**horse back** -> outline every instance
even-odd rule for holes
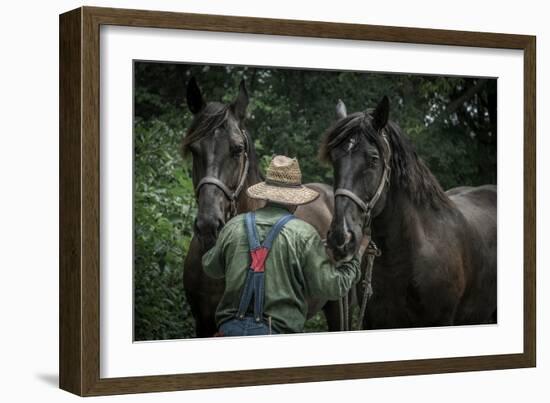
[[[331,187],[325,184],[317,183],[308,183],[305,186],[319,192],[319,197],[312,202],[298,207],[295,212],[296,216],[312,225],[316,229],[323,239],[325,239],[331,224],[334,208],[334,202],[333,191]]]
[[[481,233],[484,241],[489,241],[496,240],[497,201],[497,193],[495,185],[485,185],[477,187],[463,187],[452,189],[446,192],[449,197],[464,217],[470,226],[471,226]]]
[[[485,185],[477,187],[463,187],[449,190],[447,193],[466,221],[466,230],[468,235],[466,242],[467,255],[470,257],[467,271],[468,282],[457,317],[457,323],[479,323],[488,319],[496,310],[496,280],[497,258],[497,191],[495,185]],[[478,315],[486,310],[482,316]]]

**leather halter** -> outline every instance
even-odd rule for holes
[[[364,217],[363,230],[370,224],[372,212],[387,185],[389,187],[391,170],[390,162],[391,156],[391,149],[385,132],[382,128],[380,134],[387,150],[384,154],[384,166],[382,176],[375,193],[370,200],[364,201],[352,191],[347,189],[341,188],[336,189],[334,196],[347,197],[355,203],[365,215]]]
[[[245,130],[241,130],[241,134],[243,137],[245,145],[244,160],[244,165],[240,171],[238,184],[234,191],[232,190],[218,178],[211,176],[206,176],[200,180],[195,190],[196,199],[198,199],[200,190],[204,185],[213,185],[220,189],[231,204],[230,218],[236,215],[237,209],[236,202],[244,186],[248,176],[249,166],[249,160],[248,155],[250,146],[248,137]]]

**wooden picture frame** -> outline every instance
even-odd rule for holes
[[[533,367],[536,363],[535,259],[536,245],[536,158],[535,137],[536,41],[534,36],[319,22],[240,17],[84,7],[60,15],[60,325],[60,388],[84,396],[304,382],[392,376]],[[524,284],[524,306],[523,353],[513,354],[334,365],[117,378],[100,378],[99,256],[100,232],[99,112],[100,25],[112,25],[294,36],[508,49],[518,49],[524,51]]]

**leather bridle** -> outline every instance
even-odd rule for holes
[[[367,230],[372,218],[372,212],[381,196],[384,190],[390,183],[391,167],[390,163],[391,157],[391,150],[384,128],[380,132],[381,137],[387,151],[383,154],[384,166],[382,175],[376,191],[370,200],[364,201],[352,191],[344,188],[340,188],[336,189],[334,196],[346,197],[353,201],[360,209],[364,214],[363,231]]]
[[[235,190],[231,190],[228,186],[219,179],[212,176],[206,176],[200,180],[195,190],[195,197],[198,199],[201,188],[206,185],[213,185],[220,189],[231,204],[231,210],[228,218],[231,218],[237,214],[237,200],[247,180],[249,168],[249,159],[248,155],[249,151],[249,139],[244,128],[239,131],[243,137],[245,145],[244,158],[244,162],[241,166],[241,171],[240,169],[238,184]]]

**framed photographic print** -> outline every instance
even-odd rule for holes
[[[84,7],[60,15],[60,388],[83,396],[530,367],[536,365],[535,284],[535,37],[518,35]]]

